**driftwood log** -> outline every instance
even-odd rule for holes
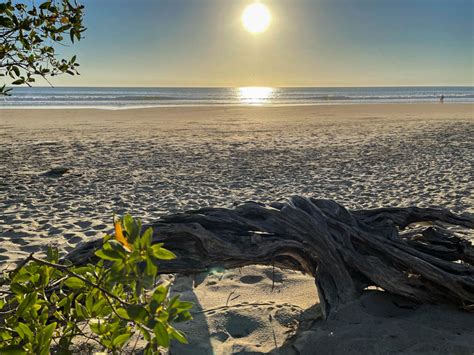
[[[154,229],[153,242],[165,242],[165,247],[177,254],[177,260],[160,263],[159,273],[199,273],[214,267],[232,268],[253,264],[268,264],[300,271],[314,275],[323,312],[326,317],[343,305],[354,300],[369,286],[377,286],[390,293],[423,303],[451,303],[466,309],[472,309],[474,302],[474,248],[470,242],[453,231],[453,226],[457,226],[457,232],[470,234],[474,226],[474,219],[467,216],[458,216],[444,209],[408,207],[350,211],[333,201],[294,196],[285,203],[274,203],[270,205],[249,202],[232,209],[220,208],[209,208],[163,217],[151,225]],[[65,257],[75,264],[80,264],[93,259],[93,252],[100,245],[101,240],[84,243]]]

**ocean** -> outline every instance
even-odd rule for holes
[[[36,108],[40,107],[49,108],[106,108],[113,109],[166,106],[225,105],[297,105],[383,103],[426,103],[439,101],[441,95],[444,95],[444,103],[474,103],[474,86],[468,87],[299,87],[284,87],[280,88],[262,87],[220,88],[174,88],[169,87],[145,88],[83,87],[15,87],[11,96],[0,97],[0,108],[22,108],[27,107]]]

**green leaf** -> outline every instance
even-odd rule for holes
[[[124,328],[123,325],[120,320],[116,320],[114,321],[108,322],[109,330],[112,334],[113,332],[113,337],[117,336],[119,334],[123,334],[124,329],[126,332],[128,328]]]
[[[50,274],[48,266],[42,266],[39,271],[39,275],[41,280],[41,282],[40,286],[44,286],[45,288],[48,284],[50,279]]]
[[[57,263],[59,259],[59,253],[58,248],[54,248],[50,246],[48,246],[47,253],[47,261],[54,263]]]
[[[9,331],[5,330],[0,330],[0,338],[5,341],[5,340],[9,340],[12,339],[12,336]]]
[[[169,302],[168,307],[171,308],[175,308],[177,304],[179,304],[180,300],[179,302],[179,295],[174,295],[176,296],[173,296],[171,300]]]
[[[10,289],[14,294],[18,295],[22,295],[26,293],[30,292],[30,288],[28,287],[15,282],[10,285]]]
[[[105,306],[107,305],[107,301],[105,299],[101,299],[94,304],[90,313],[95,314],[95,315],[100,314],[100,313]]]
[[[170,318],[170,316],[169,312],[165,310],[161,310],[159,314],[157,319],[158,319],[164,322],[168,322]]]
[[[154,291],[152,295],[152,298],[159,303],[163,303],[167,296],[169,291],[169,286],[167,285],[159,285]]]
[[[12,66],[12,69],[16,75],[16,76],[20,76],[20,71],[18,67],[16,66]]]
[[[25,340],[31,341],[34,337],[34,335],[32,331],[30,329],[27,324],[20,322],[19,322],[17,327],[15,329],[18,333],[21,338]]]
[[[95,252],[95,255],[102,259],[107,260],[115,261],[116,260],[122,260],[122,256],[117,252],[113,250],[106,250],[100,249]]]
[[[122,272],[126,266],[126,264],[124,260],[115,260],[110,270],[111,272],[109,275],[111,281],[117,281],[122,283],[126,283],[127,279]]]
[[[86,319],[90,317],[88,310],[80,303],[79,303],[77,299],[75,301],[75,307],[74,307],[78,316],[84,319]]]
[[[103,334],[107,331],[106,326],[103,321],[101,322],[97,321],[99,320],[94,320],[89,323],[90,328],[95,334],[99,335]]]
[[[167,330],[165,325],[160,321],[158,321],[154,327],[153,330],[155,334],[158,344],[163,347],[168,348],[170,344],[170,338]]]
[[[152,348],[152,344],[150,343],[148,343],[143,352],[143,355],[154,355],[154,350]]]
[[[123,226],[127,234],[127,239],[130,243],[134,244],[133,243],[137,238],[139,234],[140,230],[139,230],[137,221],[131,216],[127,213],[123,218],[122,220]]]
[[[181,301],[174,307],[179,310],[188,310],[192,308],[193,307],[193,303],[191,302]]]
[[[23,315],[27,309],[28,310],[36,303],[37,299],[37,294],[35,293],[29,293],[31,294],[27,294],[25,298],[20,303],[17,309],[17,310],[16,314],[19,316],[23,316]]]
[[[44,10],[49,8],[51,4],[51,1],[47,1],[43,3],[38,7],[43,10]]]
[[[15,85],[20,85],[25,83],[25,79],[19,79],[14,81],[10,84]]]
[[[15,276],[13,279],[14,282],[23,283],[27,282],[28,280],[29,282],[32,277],[33,276],[24,269],[21,269]]]
[[[158,245],[156,244],[151,247],[152,248],[154,257],[158,259],[165,260],[171,260],[176,258],[176,255],[170,251],[161,247],[161,246]]]
[[[39,312],[40,310],[39,321],[44,324],[48,322],[47,321],[49,317],[49,312],[50,308],[47,305],[43,304],[44,302],[43,300],[39,300],[41,301],[36,304],[35,303],[35,308],[39,308],[38,309]],[[41,305],[40,303],[41,302]]]
[[[73,270],[75,273],[83,276],[89,274],[87,273],[92,273],[92,269],[91,266],[84,266],[82,267],[78,267]]]
[[[151,275],[152,276],[156,275],[158,269],[157,267],[150,258],[147,258],[146,261],[146,267],[145,271],[147,275]]]
[[[93,305],[94,307],[93,293],[88,293],[86,297],[86,300],[85,305],[88,312],[88,313],[92,313]]]
[[[137,305],[132,305],[127,307],[126,311],[129,318],[136,321],[140,321],[143,322],[147,316],[147,312],[145,308],[143,306]]]
[[[140,245],[142,249],[145,249],[151,246],[151,244],[153,233],[153,229],[150,227],[149,226],[140,239]]]
[[[180,342],[181,343],[188,344],[188,342],[184,334],[180,331],[170,326],[170,336],[174,338]]]
[[[121,254],[123,258],[127,256],[130,252],[128,249],[126,249],[122,243],[114,239],[115,240],[110,240],[105,246],[104,244],[104,249],[111,250],[113,250]]]
[[[117,336],[113,338],[112,343],[113,346],[116,347],[121,347],[128,341],[131,336],[131,334],[130,333],[126,333]]]
[[[180,313],[175,317],[173,321],[178,323],[181,322],[185,322],[193,319],[193,318],[189,312],[185,311],[185,312]]]
[[[0,26],[3,27],[10,28],[14,26],[14,23],[9,18],[2,16],[0,16]]]
[[[103,244],[102,249],[96,250],[95,255],[103,259],[115,261],[122,260],[128,256],[129,252],[120,242],[114,240],[109,240]]]
[[[117,314],[121,317],[125,319],[130,319],[128,314],[126,310],[123,308],[117,308],[116,311]]]
[[[53,304],[54,304],[59,301],[59,298],[57,294],[55,293],[57,292],[53,292],[49,298],[49,301]]]
[[[84,287],[85,286],[85,282],[77,277],[70,277],[64,281],[64,284],[68,287],[72,289],[79,289]]]
[[[50,344],[52,339],[53,333],[56,328],[57,324],[58,323],[54,322],[45,327],[41,332],[39,337],[40,343],[41,355],[45,355],[49,354]]]

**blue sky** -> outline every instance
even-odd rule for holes
[[[81,67],[79,78],[64,77],[54,79],[56,85],[105,86],[375,86],[420,85],[474,85],[474,0],[261,0],[271,12],[272,20],[267,32],[256,35],[246,32],[241,23],[241,13],[252,0],[83,0],[86,9],[85,22],[88,29],[83,40],[77,45],[61,50],[66,55],[77,54]]]

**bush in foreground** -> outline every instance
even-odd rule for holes
[[[0,295],[0,354],[21,354],[26,353],[49,354],[51,348],[60,353],[68,353],[74,345],[96,343],[94,347],[116,353],[125,348],[136,349],[138,338],[146,340],[145,354],[153,354],[168,347],[172,338],[186,343],[185,335],[173,327],[173,323],[192,319],[189,311],[192,303],[180,301],[178,296],[169,298],[169,285],[157,279],[157,261],[175,259],[175,254],[163,248],[162,244],[151,244],[153,231],[150,227],[140,236],[141,222],[128,215],[115,223],[115,236],[105,235],[102,248],[94,253],[101,259],[96,265],[76,266],[60,262],[57,248],[49,248],[46,260],[40,259],[32,254],[15,269],[4,275]]]

